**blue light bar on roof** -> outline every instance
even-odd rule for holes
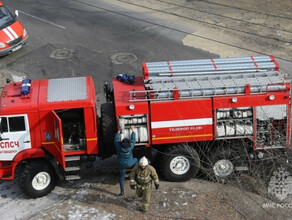
[[[24,79],[26,80],[22,80],[21,91],[21,95],[28,95],[30,92],[31,83],[31,79]]]

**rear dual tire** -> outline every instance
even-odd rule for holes
[[[221,143],[216,146],[214,146],[208,154],[204,161],[204,166],[202,170],[205,175],[207,179],[216,182],[226,183],[230,179],[234,178],[239,173],[242,171],[248,171],[250,166],[248,160],[248,154],[245,148],[247,143],[243,142],[232,141],[228,142]]]

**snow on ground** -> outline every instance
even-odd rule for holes
[[[89,190],[92,186],[93,183],[83,182],[67,183],[57,187],[48,195],[44,197],[35,199],[28,198],[19,188],[16,181],[8,181],[6,182],[0,181],[0,213],[1,211],[0,219],[10,220],[11,219],[67,219],[71,220],[92,219],[114,219],[115,214],[105,212],[104,210],[99,210],[98,207],[91,207],[84,204],[77,203],[74,201],[83,200],[89,194]]]

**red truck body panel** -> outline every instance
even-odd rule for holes
[[[151,120],[151,125],[152,143],[157,144],[176,143],[185,142],[204,141],[213,139],[213,128],[212,105],[212,100],[210,99],[184,100],[172,101],[158,102],[154,102],[150,104]]]
[[[135,91],[144,90],[144,83],[142,77],[137,77],[137,79],[135,83],[131,85],[132,84],[129,84],[123,83],[114,78],[112,82],[114,90],[114,91],[116,115],[118,116],[123,115],[129,115],[133,114],[133,112],[136,114],[148,114],[149,111],[148,106],[148,102],[146,101],[136,102],[134,103],[130,102],[130,96],[129,92],[135,90]],[[128,106],[132,104],[136,105],[135,106],[135,110],[131,110]]]

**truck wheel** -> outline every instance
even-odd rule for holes
[[[20,175],[19,180],[19,184],[23,191],[28,195],[33,198],[36,198],[44,196],[51,192],[55,187],[57,180],[56,176],[52,169],[51,168],[45,161],[37,160],[38,161],[33,161],[27,164],[23,171]]]
[[[200,159],[198,154],[196,150],[188,146],[178,146],[176,145],[169,148],[162,157],[160,169],[161,173],[167,180],[180,182],[181,181],[186,181],[197,175],[198,172],[200,167]]]
[[[238,150],[234,150],[234,149],[230,147],[227,147],[223,148],[217,148],[211,151],[207,159],[206,166],[204,170],[205,174],[206,174],[208,179],[212,181],[224,183],[235,175],[235,170],[240,168],[244,171],[249,168],[248,167],[245,160],[246,156],[243,151]]]
[[[219,182],[223,182],[227,179],[230,178],[234,171],[234,166],[233,161],[229,158],[231,158],[229,151],[222,150],[224,151],[215,151],[210,157],[210,164],[211,172],[209,173],[210,175],[211,180]]]
[[[105,103],[101,105],[101,128],[103,143],[103,148],[101,149],[101,153],[103,157],[111,156],[111,155],[115,154],[114,142],[114,138],[116,131],[116,121],[114,104],[110,103]]]

